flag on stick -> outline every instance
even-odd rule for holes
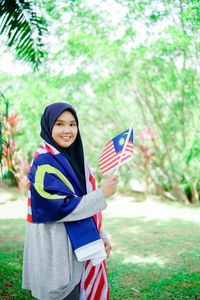
[[[117,168],[116,172],[120,166],[126,163],[132,158],[133,152],[133,126],[131,125],[129,129],[123,132],[117,136],[115,137],[106,144],[100,157],[99,162],[100,169],[103,175],[104,175],[111,171]]]

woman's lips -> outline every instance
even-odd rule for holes
[[[72,137],[62,137],[63,140],[69,142],[71,138]]]

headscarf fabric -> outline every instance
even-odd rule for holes
[[[46,107],[42,116],[41,121],[41,129],[40,136],[48,143],[54,147],[67,159],[73,170],[76,176],[82,190],[83,195],[86,194],[86,183],[85,179],[84,160],[84,155],[82,142],[79,127],[78,128],[77,136],[74,142],[69,147],[65,148],[60,147],[55,141],[52,136],[52,130],[55,122],[60,115],[65,111],[70,111],[74,116],[76,120],[78,127],[79,125],[78,118],[75,110],[70,104],[63,102],[57,102]]]

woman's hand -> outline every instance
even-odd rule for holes
[[[118,182],[118,178],[119,176],[117,175],[115,175],[110,178],[104,181],[100,188],[101,188],[105,196],[105,198],[109,197],[115,193],[116,191],[117,186]]]
[[[107,259],[110,255],[110,252],[112,248],[110,243],[108,239],[106,238],[102,238],[102,239],[104,243],[105,249],[107,255]]]

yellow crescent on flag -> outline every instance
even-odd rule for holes
[[[34,186],[36,190],[43,198],[52,199],[62,199],[63,197],[63,195],[51,194],[45,191],[44,188],[44,177],[46,172],[49,173],[56,174],[68,187],[73,193],[75,193],[74,189],[70,182],[69,181],[59,170],[52,166],[47,164],[45,164],[37,167],[37,170],[35,174],[35,181]]]

